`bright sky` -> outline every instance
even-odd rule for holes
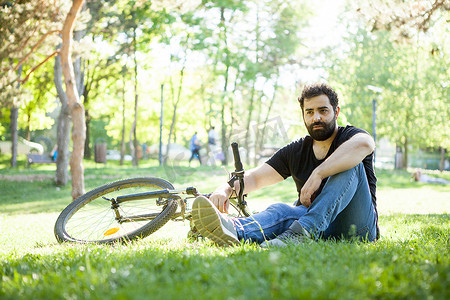
[[[340,42],[345,29],[342,25],[338,23],[338,16],[343,10],[344,0],[319,0],[314,2],[313,12],[315,13],[315,16],[311,18],[309,27],[304,33],[304,35],[309,37],[305,44],[312,52],[316,52],[318,50],[327,46],[338,45]],[[319,70],[308,69],[304,70],[298,70],[296,73],[296,77],[300,78],[303,82],[319,80],[324,74],[324,70]]]
[[[313,10],[317,15],[311,19],[310,24],[310,31],[314,33],[317,37],[315,41],[317,45],[322,47],[330,44],[334,44],[338,43],[341,37],[341,29],[338,23],[338,14],[342,11],[343,1],[341,0],[321,0],[313,2],[315,6]]]

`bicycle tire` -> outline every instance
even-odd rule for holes
[[[122,223],[117,222],[115,213],[110,202],[102,197],[114,198],[121,195],[132,194],[142,192],[148,192],[153,190],[174,189],[173,185],[164,179],[148,177],[145,178],[133,178],[116,181],[99,187],[83,195],[66,207],[61,213],[56,221],[54,231],[56,238],[59,242],[107,244],[130,241],[146,237],[160,228],[164,225],[171,219],[177,208],[179,201],[175,198],[165,199],[165,205],[157,205],[156,199],[148,199],[128,201],[120,204],[120,210],[124,215],[128,214],[141,214],[150,213],[155,216],[152,220],[138,221]]]

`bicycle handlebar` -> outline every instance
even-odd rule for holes
[[[238,172],[242,171],[243,170],[243,166],[241,161],[239,152],[238,145],[236,142],[233,142],[231,145],[233,153],[235,166],[235,171]]]

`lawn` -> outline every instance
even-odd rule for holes
[[[59,245],[53,235],[53,227],[58,214],[70,201],[70,186],[60,188],[53,185],[54,165],[15,170],[0,169],[0,243],[0,299],[51,299],[58,298],[79,299],[176,299],[270,299],[274,298],[355,299],[375,298],[384,299],[450,299],[450,260],[449,256],[450,216],[450,187],[410,182],[408,172],[378,170],[378,207],[380,214],[381,240],[372,244],[324,241],[278,249],[264,250],[249,244],[226,248],[216,247],[206,240],[192,242],[186,239],[189,224],[171,222],[156,233],[143,240],[127,245],[104,246],[90,245]],[[161,168],[152,163],[142,164],[139,168],[121,167],[111,162],[105,166],[87,162],[85,179],[87,190],[120,178],[143,176],[163,177],[173,182],[176,187],[195,185],[201,192],[208,192],[226,180],[226,172],[220,168],[176,166]],[[259,210],[276,201],[292,203],[296,196],[293,182],[288,180],[270,189],[262,190],[250,195],[249,204],[252,209]],[[450,179],[446,172],[443,176]]]

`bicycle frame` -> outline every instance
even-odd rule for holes
[[[195,197],[200,195],[195,187],[190,187],[183,189],[176,189],[170,190],[166,189],[162,190],[133,194],[119,196],[115,199],[108,199],[104,197],[104,199],[111,202],[111,208],[115,211],[116,219],[120,224],[128,222],[145,221],[151,220],[158,216],[159,213],[139,215],[123,217],[120,213],[119,208],[121,203],[138,200],[160,198],[155,202],[159,205],[164,205],[169,200],[178,200],[181,211],[174,214],[172,220],[176,221],[180,217],[181,217],[180,221],[187,219],[191,216],[186,211],[186,200],[188,197],[183,198],[178,195],[182,194],[191,195]],[[231,204],[235,207],[245,216],[247,216],[245,209],[247,204],[246,202],[241,202],[239,196],[237,197],[232,197],[229,199]]]
[[[116,216],[116,220],[121,224],[126,222],[141,221],[152,220],[160,213],[121,217],[119,209],[120,204],[129,201],[133,201],[138,200],[160,198],[155,202],[159,205],[164,205],[168,200],[172,200],[177,199],[179,202],[181,208],[181,212],[174,215],[173,220],[181,215],[183,220],[185,219],[186,203],[186,198],[181,198],[178,194],[186,194],[196,196],[200,195],[195,187],[190,187],[183,189],[176,189],[170,190],[166,189],[162,190],[125,195],[119,196],[115,199],[108,199],[104,197],[103,198],[111,202],[111,207],[114,211]],[[162,201],[160,200],[165,199]]]
[[[202,195],[209,198],[210,194],[200,194],[194,186],[176,190],[171,183],[161,178],[143,177],[125,179],[103,185],[83,195],[66,207],[60,214],[55,224],[55,236],[59,242],[94,243],[102,243],[111,244],[118,241],[133,240],[145,237],[164,226],[169,220],[178,221],[190,220],[191,228],[188,237],[197,237],[198,233],[192,221],[192,215],[191,200]],[[229,200],[230,212],[236,217],[249,216],[244,198],[244,170],[240,161],[237,143],[232,143],[232,147],[235,161],[235,170],[231,175],[229,183],[233,190],[232,196]],[[233,183],[237,180],[239,181],[239,185]],[[240,188],[239,192],[235,193]]]
[[[116,219],[120,224],[126,222],[152,220],[159,214],[150,214],[125,217],[120,216],[119,208],[119,204],[128,201],[133,201],[137,200],[158,198],[160,199],[156,201],[157,205],[164,205],[169,200],[178,199],[181,210],[179,213],[175,213],[172,220],[177,220],[180,216],[182,221],[188,218],[185,216],[186,212],[186,198],[181,198],[178,194],[184,194],[191,195],[196,197],[200,195],[195,187],[189,187],[184,189],[175,189],[171,190],[167,189],[157,191],[118,196],[116,199],[104,199],[110,201],[111,201],[111,208],[115,211]],[[228,183],[234,190],[234,182],[238,180],[240,187],[239,194],[236,195],[236,198],[230,198],[230,203],[245,216],[249,216],[246,210],[247,204],[245,200],[245,195],[243,194],[244,188],[244,170],[241,161],[238,149],[238,143],[233,143],[231,144],[233,152],[235,164],[235,169]]]

